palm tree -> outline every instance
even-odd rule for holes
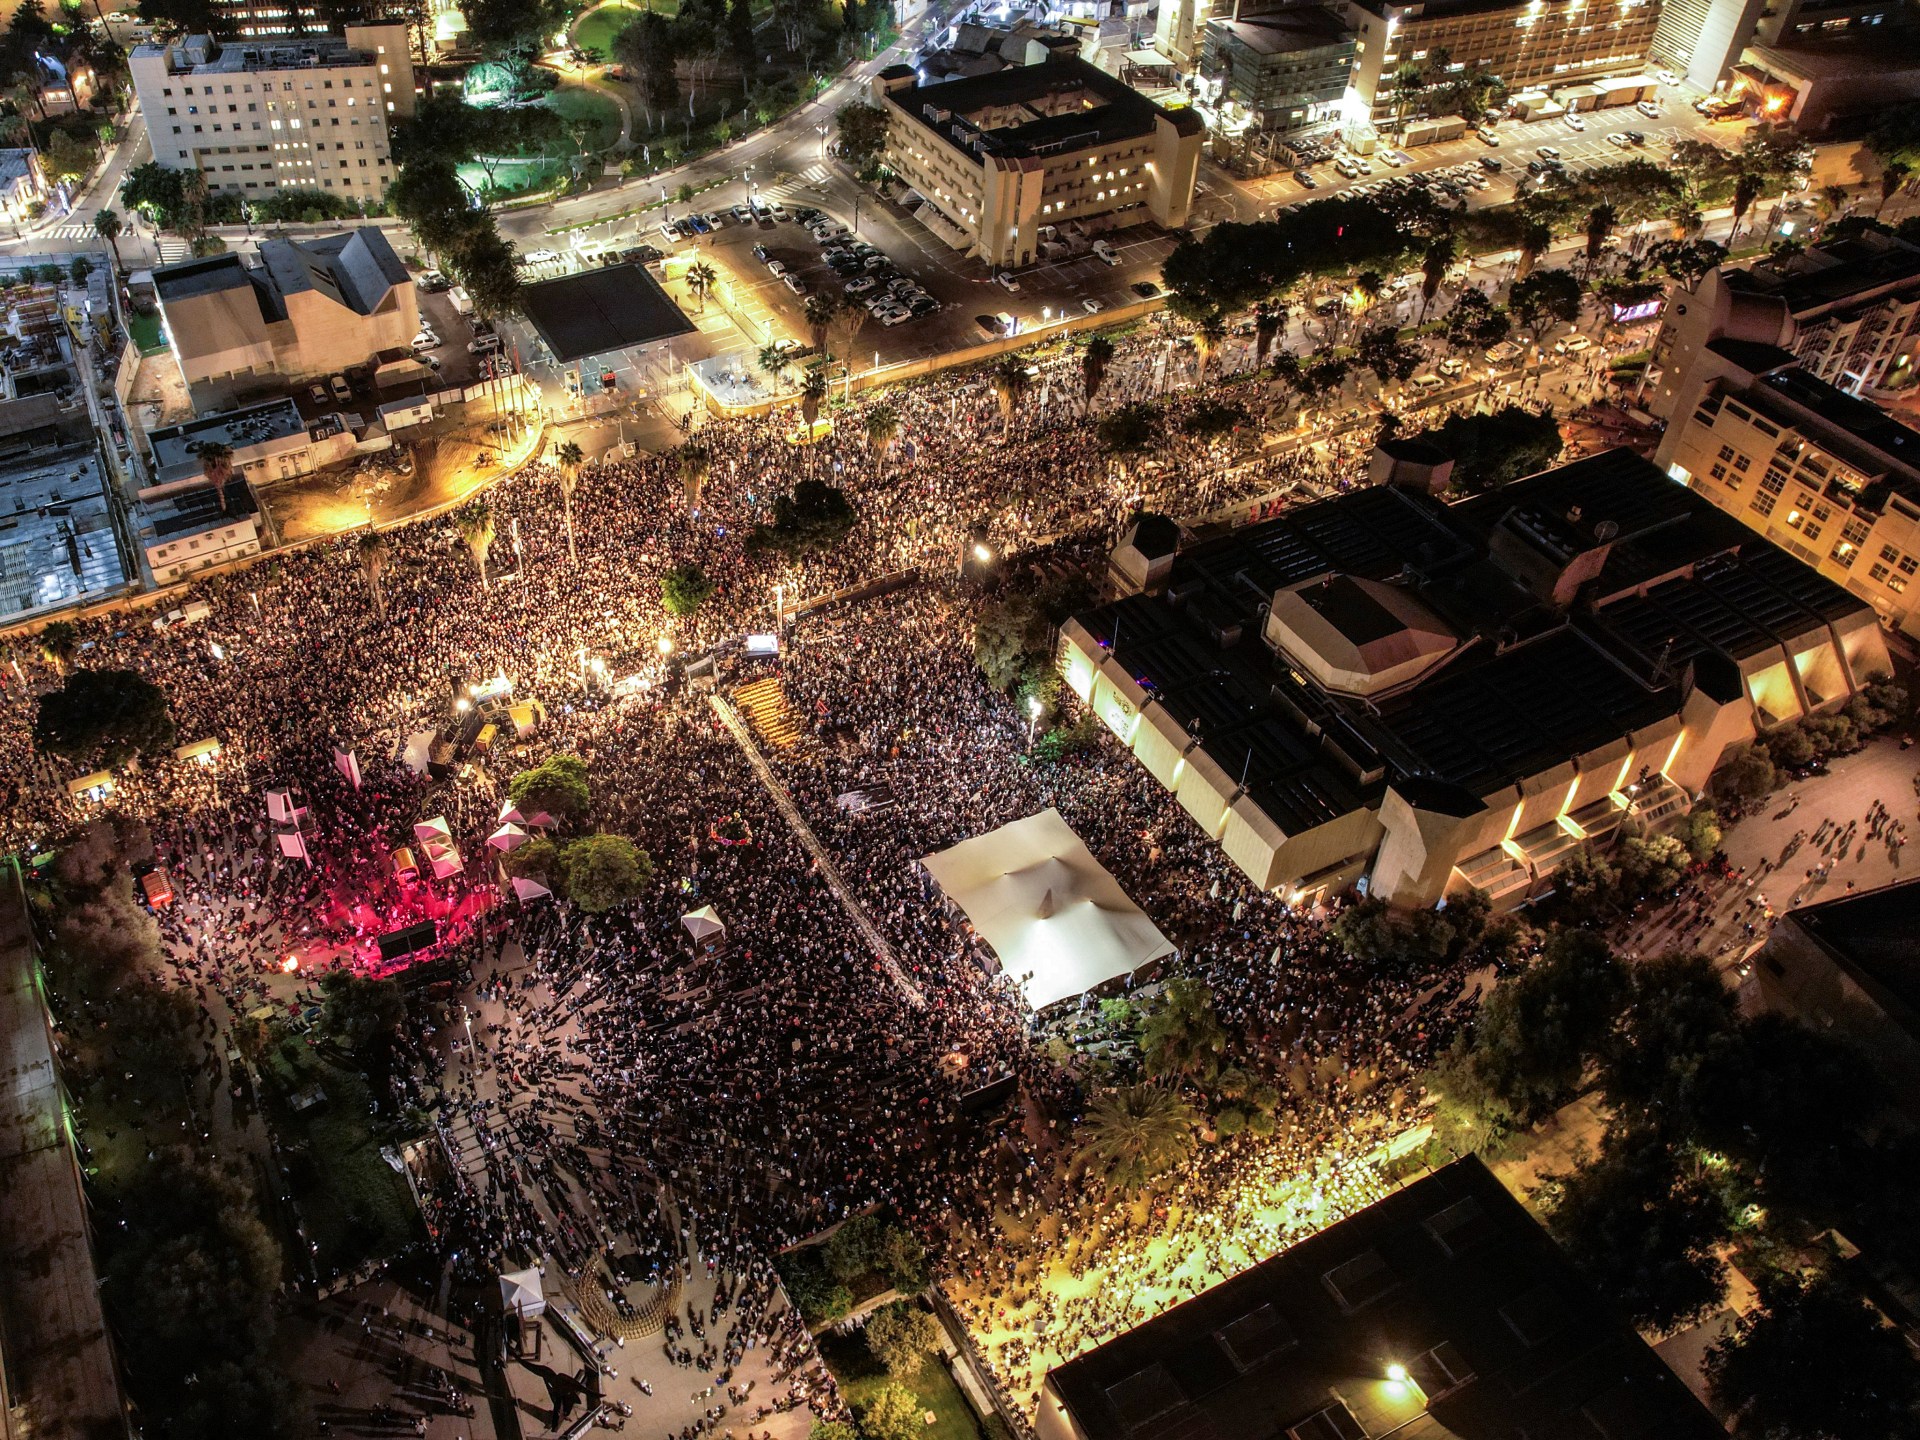
[[[360,533],[356,542],[357,553],[367,580],[377,616],[384,621],[387,616],[382,581],[390,550],[386,537],[378,531],[369,530]]]
[[[1880,203],[1878,209],[1883,211],[1885,205],[1912,173],[1912,167],[1906,161],[1894,160],[1886,163],[1879,177]]]
[[[121,258],[117,246],[117,240],[124,228],[122,217],[112,209],[103,209],[95,215],[93,226],[95,234],[107,242],[112,250],[116,274],[121,270]]]
[[[1672,239],[1684,240],[1700,231],[1705,221],[1698,202],[1691,194],[1683,193],[1667,206],[1664,215],[1673,227]]]
[[[1207,365],[1212,355],[1227,336],[1227,328],[1224,317],[1218,311],[1201,318],[1195,328],[1193,337],[1197,358],[1196,385],[1204,381]]]
[[[200,461],[203,474],[214,489],[221,510],[225,512],[228,507],[226,486],[233,473],[233,450],[223,442],[211,440],[196,442],[189,447]]]
[[[1434,238],[1429,244],[1422,258],[1422,296],[1421,319],[1423,323],[1428,309],[1444,282],[1448,270],[1456,256],[1457,250],[1456,243],[1450,235],[1442,235]]]
[[[1009,432],[1014,415],[1031,386],[1027,362],[1023,357],[1011,354],[1004,357],[993,369],[990,375],[990,383],[999,405],[1003,421],[1003,437]]]
[[[475,498],[455,511],[452,518],[456,531],[467,546],[479,572],[484,588],[490,588],[487,571],[488,552],[495,535],[494,520],[489,506],[484,498]]]
[[[854,345],[858,335],[869,317],[869,312],[863,304],[852,303],[839,306],[829,326],[834,347],[839,351],[845,377],[843,396],[850,397],[852,376],[854,368]]]
[[[1731,207],[1733,222],[1729,235],[1729,245],[1737,233],[1745,217],[1763,190],[1765,183],[1765,176],[1755,171],[1743,170],[1736,178],[1731,200]]]
[[[681,446],[676,453],[680,473],[690,515],[698,511],[703,488],[709,472],[711,463],[711,453],[706,447],[690,442]]]
[[[770,343],[760,348],[756,358],[758,367],[770,377],[777,388],[788,365],[785,349],[779,343]]]
[[[704,311],[707,294],[717,280],[717,274],[711,265],[702,259],[691,264],[685,274],[687,285],[700,299],[702,312]]]
[[[1823,223],[1829,223],[1840,217],[1843,212],[1850,208],[1851,196],[1846,186],[1836,183],[1822,187],[1817,193],[1816,204],[1821,216]]]
[[[1283,302],[1273,299],[1260,301],[1254,308],[1254,316],[1256,351],[1256,366],[1264,365],[1275,341],[1284,331],[1287,318],[1287,309]]]
[[[816,367],[808,371],[801,390],[801,403],[804,419],[810,431],[817,419],[820,408],[829,391],[829,382],[823,369]]]
[[[1591,208],[1587,215],[1584,228],[1586,269],[1590,277],[1614,230],[1617,212],[1611,203],[1603,202]]]
[[[1193,1111],[1174,1091],[1150,1084],[1137,1084],[1105,1092],[1094,1101],[1080,1127],[1074,1162],[1085,1172],[1096,1176],[1110,1192],[1133,1193],[1190,1156],[1195,1144]]]
[[[1115,352],[1115,347],[1112,341],[1104,335],[1096,335],[1089,340],[1082,357],[1083,392],[1086,405],[1090,410],[1095,396],[1103,384],[1107,368]]]
[[[808,296],[803,307],[804,317],[809,327],[813,349],[824,351],[827,327],[840,307],[832,296],[821,294]]]
[[[78,650],[78,632],[71,622],[60,620],[49,624],[39,634],[39,648],[43,659],[59,673],[64,674]]]
[[[580,470],[585,458],[581,447],[570,439],[557,446],[554,451],[569,546],[569,564],[578,564],[571,504],[572,498],[578,483]]]
[[[865,418],[865,428],[868,445],[875,457],[876,467],[882,464],[898,439],[901,427],[899,416],[891,405],[881,403],[868,407]]]
[[[1547,224],[1536,220],[1524,225],[1519,244],[1519,255],[1514,277],[1517,280],[1526,278],[1541,256],[1551,247],[1553,233]]]

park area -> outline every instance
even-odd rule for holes
[[[637,17],[651,10],[669,18],[676,16],[678,9],[677,0],[656,0],[649,6],[620,3],[603,4],[589,11],[575,23],[572,33],[573,44],[600,61],[611,61],[613,38]]]
[[[829,1331],[816,1338],[820,1354],[838,1383],[842,1397],[857,1414],[868,1414],[880,1393],[891,1384],[901,1384],[912,1397],[921,1423],[915,1432],[926,1440],[983,1440],[983,1431],[975,1413],[939,1355],[927,1355],[911,1375],[892,1375],[869,1347],[864,1329],[847,1335]]]

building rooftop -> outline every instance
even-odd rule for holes
[[[1163,594],[1132,596],[1079,617],[1129,671],[1286,832],[1295,834],[1355,809],[1392,783],[1419,782],[1476,798],[1677,712],[1691,684],[1738,695],[1738,661],[1863,608],[1861,603],[1631,453],[1621,450],[1588,458],[1451,506],[1417,492],[1382,485],[1317,502],[1181,552]],[[1358,652],[1384,643],[1380,666],[1410,665],[1418,673],[1359,702],[1322,687],[1263,643],[1263,611],[1280,591],[1324,578],[1336,582],[1324,595],[1365,595],[1329,619]],[[1544,602],[1509,554],[1551,571],[1605,553],[1570,609]],[[1408,644],[1368,626],[1383,593],[1407,600],[1394,622],[1411,635]],[[1458,642],[1440,665],[1416,664],[1439,653],[1448,632]]]
[[[395,288],[412,283],[411,277],[383,232],[369,226],[310,240],[263,240],[258,247],[263,266],[281,296],[313,290],[362,315],[374,315]]]
[[[196,445],[222,443],[237,452],[255,446],[299,436],[310,436],[315,427],[309,427],[292,400],[284,398],[150,432],[148,439],[158,469],[162,471],[197,460]]]
[[[1392,1434],[1403,1440],[1507,1440],[1725,1440],[1721,1426],[1616,1311],[1597,1295],[1538,1224],[1475,1157],[1453,1163],[1051,1372],[1042,1406],[1061,1404],[1087,1440],[1347,1440]]]
[[[29,456],[0,466],[0,617],[65,604],[119,587],[127,578],[112,529],[101,466],[93,445],[84,444]]]
[[[37,158],[37,151],[21,148],[0,149],[0,186],[8,186],[34,173],[33,167]]]
[[[986,156],[1017,158],[1090,147],[1151,134],[1160,118],[1169,118],[1181,134],[1197,134],[1204,127],[1200,115],[1189,109],[1166,110],[1121,81],[1076,56],[1054,55],[1040,64],[1013,67],[989,74],[903,87],[889,91],[886,99],[974,159]]]
[[[1214,19],[1207,22],[1207,32],[1229,36],[1261,56],[1354,45],[1354,34],[1336,15],[1321,6],[1304,6],[1238,20]]]
[[[598,356],[693,332],[697,328],[643,265],[631,263],[597,268],[523,287],[521,302],[525,314],[560,364]]]
[[[1845,303],[1867,293],[1920,282],[1920,248],[1892,237],[1868,233],[1832,243],[1808,247],[1803,253],[1785,260],[1761,262],[1741,269],[1720,271],[1725,283],[1735,290],[1778,297],[1796,317]]]
[[[1866,979],[1880,993],[1878,998],[1893,997],[1899,1007],[1884,1007],[1911,1032],[1920,1038],[1920,948],[1914,944],[1915,915],[1920,915],[1920,880],[1906,880],[1860,894],[1844,896],[1791,909],[1782,918],[1782,923],[1799,928],[1845,968]]]
[[[165,58],[169,74],[229,74],[276,70],[331,68],[372,63],[373,53],[350,44],[344,36],[318,36],[269,41],[255,40],[222,44],[209,35],[187,35],[173,42],[140,44],[132,53],[135,60]]]
[[[251,516],[257,512],[257,506],[249,486],[236,480],[227,483],[224,507],[210,485],[183,489],[160,496],[142,499],[139,506],[143,527],[162,540],[185,534],[192,534],[219,527],[234,520]]]

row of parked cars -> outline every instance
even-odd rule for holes
[[[842,293],[848,300],[863,304],[880,324],[891,327],[939,310],[939,302],[912,278],[902,274],[880,248],[856,238],[847,227],[829,215],[806,206],[796,209],[793,215],[819,247],[822,261],[840,282]],[[755,254],[797,294],[805,293],[804,285],[778,260],[756,246]]]

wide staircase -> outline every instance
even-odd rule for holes
[[[766,676],[742,685],[733,692],[733,699],[762,744],[770,750],[781,752],[791,751],[803,745],[809,738],[795,720],[777,676]]]

